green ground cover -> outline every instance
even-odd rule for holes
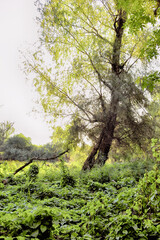
[[[129,240],[142,239],[160,239],[160,169],[150,161],[135,161],[133,162],[125,163],[107,164],[101,168],[96,167],[91,172],[81,172],[79,167],[72,166],[68,166],[62,162],[54,164],[34,163],[13,177],[10,174],[18,167],[18,162],[5,162],[0,165],[0,177],[2,181],[6,176],[10,176],[10,182],[6,185],[0,183],[0,239],[4,239],[8,240],[13,239],[25,240],[34,239],[51,239],[55,240],[70,239],[79,239],[83,240],[92,239],[100,240],[107,239],[111,240],[116,239],[124,239]]]

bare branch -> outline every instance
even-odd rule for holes
[[[100,93],[96,88],[87,78],[83,77],[84,80],[90,84],[100,97],[101,94]]]
[[[14,172],[14,176],[15,175],[20,171],[30,164],[35,160],[44,161],[53,160],[58,158],[63,155],[70,150],[68,149],[66,150],[65,151],[61,153],[56,156],[54,156],[51,158],[43,158],[35,157],[31,158],[28,162],[19,168]]]
[[[85,20],[85,19],[78,15],[83,22],[90,28],[94,31],[90,31],[84,27],[74,25],[72,26],[76,26],[76,27],[84,29],[87,33],[91,33],[95,35],[103,40],[112,46],[113,46],[112,42],[111,42],[100,34],[98,30],[97,30],[92,22],[88,16],[89,15],[86,15],[84,11],[82,10],[84,9],[81,9],[83,14],[88,21]],[[72,10],[73,11],[75,10],[70,6],[66,4],[63,4]],[[61,23],[60,25],[64,28],[64,27]],[[76,11],[76,15],[78,14]],[[110,26],[107,27],[111,28]]]
[[[87,54],[91,64],[96,73],[98,77],[99,82],[101,82],[107,87],[111,90],[112,90],[112,88],[107,82],[103,80],[103,78],[100,73],[97,69],[93,62],[93,61],[89,55],[90,54]]]
[[[115,15],[112,10],[108,2],[108,1],[101,0],[101,1],[103,5],[106,9],[110,15],[114,23],[114,19]]]
[[[139,57],[128,67],[127,72],[129,72],[129,71],[132,67],[139,59]]]
[[[78,108],[87,116],[90,121],[91,121],[90,117],[88,113],[91,113],[89,114],[93,115],[90,111],[86,111],[77,103],[65,92],[60,88],[54,84],[53,86],[52,82],[49,82],[50,85],[54,88],[55,88],[67,98]]]
[[[25,60],[29,63],[28,64],[34,71],[35,72],[42,76],[43,76],[43,77],[47,82],[48,84],[52,86],[52,88],[55,88],[56,89],[63,95],[80,110],[87,116],[87,119],[83,118],[84,120],[92,122],[96,122],[98,120],[94,120],[90,118],[89,114],[92,115],[93,119],[94,118],[94,114],[91,112],[87,110],[87,111],[85,110],[77,103],[63,90],[55,84],[54,84],[51,82],[49,77],[44,74],[35,66],[34,67],[27,59]],[[33,64],[35,65],[35,63]]]
[[[34,157],[29,160],[29,161],[19,168],[12,174],[15,175],[26,167],[31,164],[34,160],[43,161],[53,160],[58,158],[63,155],[70,150],[68,148],[67,150],[61,153],[56,156],[54,156],[51,158],[40,158]],[[8,184],[9,180],[9,178],[7,178],[2,181],[2,182],[4,185]]]
[[[107,38],[103,37],[95,27],[92,22],[89,18],[84,12],[83,10],[83,12],[84,16],[88,19],[89,23],[83,19],[82,19],[90,28],[94,30],[93,32],[90,32],[96,35],[98,37],[106,42],[112,46],[113,46],[112,42],[110,42]]]
[[[131,59],[135,49],[138,43],[136,43],[133,47],[130,53],[129,52],[130,55],[125,61],[122,65],[124,67],[129,60]]]

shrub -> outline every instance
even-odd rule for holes
[[[62,175],[61,182],[61,186],[64,187],[68,185],[72,186],[73,188],[75,185],[76,181],[72,175],[70,175],[68,167],[65,165],[63,160],[61,160],[61,165]]]
[[[29,169],[28,171],[28,175],[30,180],[35,180],[36,179],[39,172],[39,169],[37,165],[33,164],[32,164]]]

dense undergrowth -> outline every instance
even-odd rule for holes
[[[156,240],[160,239],[160,169],[150,161],[134,161],[126,163],[107,164],[101,168],[95,167],[91,172],[81,172],[77,167],[73,166],[67,167],[63,162],[54,164],[50,164],[34,163],[28,168],[13,177],[8,171],[12,172],[17,166],[16,162],[4,163],[0,165],[0,176],[1,180],[10,175],[10,180],[8,185],[4,185],[0,182],[0,239],[4,239],[8,240],[15,239],[24,240],[35,239],[72,240],[76,239],[87,240],[91,239],[100,240],[107,239],[112,240],[117,239],[124,239],[128,240],[143,239]]]

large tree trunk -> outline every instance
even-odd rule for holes
[[[122,40],[124,28],[124,25],[126,21],[126,13],[121,9],[119,9],[117,14],[115,18],[114,26],[115,32],[115,38],[113,46],[112,57],[112,87],[111,96],[110,109],[108,113],[106,115],[106,122],[104,123],[104,127],[99,138],[97,143],[94,147],[92,151],[86,160],[83,166],[82,170],[90,169],[96,164],[100,165],[104,165],[107,159],[108,159],[108,155],[110,150],[114,135],[114,131],[116,126],[117,113],[119,102],[118,96],[119,84],[120,75],[124,65],[120,63],[120,59]],[[95,161],[95,155],[98,153],[97,159]]]
[[[95,165],[93,164],[104,165],[107,159],[108,159],[108,155],[110,150],[114,135],[114,131],[116,126],[117,110],[118,104],[118,99],[116,95],[114,93],[111,98],[111,101],[110,110],[107,117],[106,122],[104,125],[104,127],[101,132],[100,136],[96,144],[93,148],[90,154],[86,160],[83,166],[82,170],[92,169],[91,168]],[[95,161],[95,156],[98,152],[98,156],[96,160]]]
[[[96,145],[93,148],[90,154],[84,163],[82,170],[85,170],[90,169],[96,164],[101,165],[101,166],[105,164],[106,160],[108,159],[108,155],[110,150],[114,134],[114,130],[116,125],[116,116],[118,115],[113,112],[110,112],[110,117],[109,115],[107,123],[106,125],[102,130],[101,134],[98,140]],[[95,157],[98,152],[98,155],[95,161]]]
[[[95,162],[95,156],[97,153],[103,138],[105,130],[105,127],[102,131],[100,136],[97,142],[97,143],[93,148],[91,152],[84,163],[83,168],[82,166],[82,170],[84,170],[84,171],[88,169],[88,170],[92,168],[94,166]]]
[[[107,125],[105,129],[101,143],[99,147],[99,150],[97,158],[95,161],[95,165],[96,164],[103,166],[108,158],[108,156],[112,143],[114,135],[114,131],[116,124],[116,113],[111,113],[111,114],[108,121]]]

